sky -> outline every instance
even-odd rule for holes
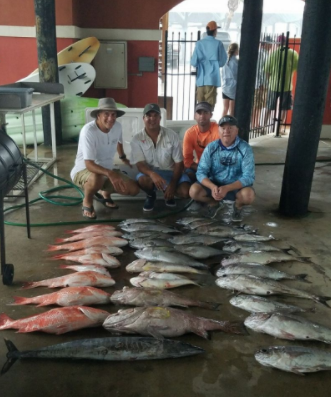
[[[172,11],[181,12],[226,12],[228,8],[227,7],[228,0],[203,0],[203,2],[200,0],[186,0],[181,3],[172,9]],[[264,13],[297,13],[302,14],[304,7],[304,2],[300,0],[264,0],[263,5]],[[238,8],[237,12],[242,11],[243,5],[242,2]]]

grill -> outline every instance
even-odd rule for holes
[[[3,279],[3,284],[10,285],[12,282],[14,274],[14,266],[11,264],[6,264],[5,247],[4,222],[4,215],[3,208],[4,198],[12,189],[20,179],[24,170],[23,156],[15,143],[6,133],[4,129],[0,128],[0,233],[1,255],[1,272]]]

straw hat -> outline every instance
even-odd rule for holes
[[[124,111],[120,110],[117,108],[115,100],[112,98],[100,98],[98,104],[98,108],[92,110],[90,114],[92,118],[96,118],[99,111],[116,111],[117,113],[117,117],[120,117],[124,115],[125,113]]]

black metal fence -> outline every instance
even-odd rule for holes
[[[279,136],[286,131],[290,124],[287,117],[293,103],[292,92],[293,80],[293,71],[296,70],[297,62],[296,52],[298,52],[301,42],[295,39],[289,39],[289,31],[286,36],[277,34],[271,36],[266,34],[261,36],[254,97],[251,120],[250,138],[273,133]],[[194,109],[196,101],[196,73],[190,64],[196,41],[200,40],[201,32],[195,34],[177,33],[165,34],[164,66],[162,75],[163,87],[163,105],[171,115],[171,120],[194,120]],[[284,106],[279,106],[280,102]]]
[[[289,38],[289,32],[285,35],[262,35],[260,43],[259,56],[257,66],[256,80],[254,98],[251,119],[251,123],[250,138],[273,133],[278,137],[286,132],[290,126],[289,116],[288,112],[292,109],[294,100],[293,83],[293,76],[297,66],[300,43],[296,38],[292,39]]]

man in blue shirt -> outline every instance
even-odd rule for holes
[[[205,149],[199,162],[197,173],[196,175],[198,182],[192,185],[189,192],[191,198],[199,202],[208,204],[209,215],[214,217],[220,208],[221,200],[229,200],[234,201],[232,219],[234,221],[241,221],[242,217],[241,210],[243,206],[251,204],[255,198],[255,193],[252,187],[255,177],[255,167],[253,151],[249,144],[238,137],[238,133],[237,120],[231,116],[223,116],[219,122],[219,133],[220,139],[209,144]]]
[[[215,38],[217,34],[217,29],[218,27],[215,21],[211,21],[206,25],[207,36],[197,42],[191,59],[191,65],[197,68],[197,77],[196,81],[197,91],[197,103],[205,101],[211,104],[213,110],[216,103],[217,87],[221,86],[220,70],[219,69],[224,66],[227,60],[227,55],[223,43]]]

